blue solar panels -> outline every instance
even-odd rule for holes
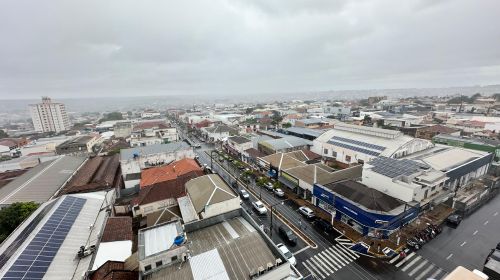
[[[29,244],[2,278],[7,280],[22,279],[42,279],[56,254],[63,242],[86,201],[86,199],[69,196],[65,198]]]
[[[333,135],[332,139],[354,144],[360,146],[376,150],[383,151],[387,148],[385,147],[373,144],[367,143],[360,141],[350,139],[342,137],[334,136]]]
[[[380,153],[366,149],[354,146],[349,145],[339,142],[330,140],[330,141],[327,142],[329,143],[336,146],[347,149],[363,153],[369,155],[373,156],[377,156],[381,154]]]

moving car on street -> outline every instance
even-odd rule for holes
[[[246,200],[250,198],[248,197],[250,197],[248,192],[246,190],[242,189],[240,189],[240,196],[241,198]]]
[[[267,210],[264,205],[261,201],[257,200],[258,201],[252,202],[252,204],[254,208],[258,213],[258,214],[263,215],[267,213]]]
[[[446,221],[447,223],[452,225],[457,226],[461,223],[462,219],[463,218],[459,215],[457,214],[453,214],[449,216]]]
[[[334,230],[332,225],[328,222],[322,219],[316,219],[318,220],[314,221],[314,226],[315,226],[322,231],[329,234],[330,233],[334,232],[332,231]]]
[[[290,251],[284,244],[280,243],[276,245],[278,248],[293,266],[296,266],[297,261],[296,260],[294,256]]]

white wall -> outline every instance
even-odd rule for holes
[[[372,171],[368,169],[363,169],[362,183],[372,188],[382,192],[393,197],[397,198],[406,202],[411,202],[414,198],[414,192],[413,188],[409,185],[405,186],[403,182],[398,181],[397,183],[393,182],[390,178],[377,173]]]
[[[240,208],[240,200],[239,196],[236,196],[235,198],[218,203],[209,205],[208,207],[205,207],[205,211],[201,213],[201,215],[203,219],[214,216],[234,210]]]

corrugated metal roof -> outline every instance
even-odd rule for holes
[[[43,163],[35,167],[0,189],[0,204],[8,205],[17,202],[21,202],[34,201],[38,203],[43,203],[50,199],[62,186],[78,169],[86,159],[85,157],[62,156],[54,160]]]
[[[130,160],[134,158],[134,154],[141,156],[153,154],[168,153],[174,152],[176,151],[191,148],[188,144],[182,141],[180,142],[176,142],[165,144],[158,144],[150,145],[146,146],[120,150],[120,160]]]
[[[204,280],[208,279],[213,280],[230,280],[217,249],[213,249],[206,252],[195,256],[190,259],[190,263],[193,275],[193,280]]]

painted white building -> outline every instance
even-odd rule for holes
[[[314,140],[311,150],[327,159],[334,159],[339,162],[347,164],[367,162],[375,157],[382,156],[392,158],[399,158],[424,150],[434,147],[431,141],[410,137],[398,131],[340,123],[336,123],[334,128],[324,133]]]
[[[59,132],[69,130],[71,126],[65,107],[64,103],[58,103],[52,102],[49,97],[42,97],[42,103],[32,104],[29,105],[29,108],[35,131],[40,132]]]
[[[364,164],[362,176],[362,183],[383,193],[407,202],[417,202],[423,205],[427,203],[443,190],[447,178],[444,172],[436,170],[425,164],[420,162],[406,159],[397,159],[382,157],[378,157],[369,162]]]

